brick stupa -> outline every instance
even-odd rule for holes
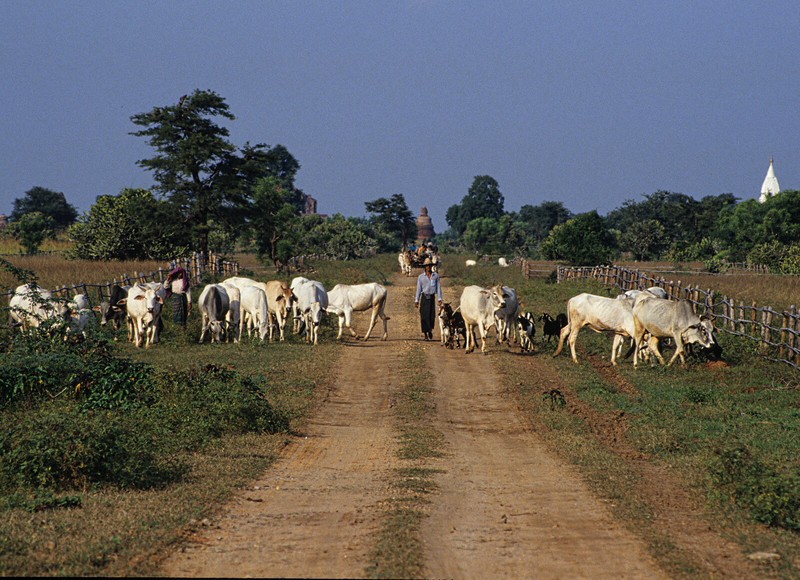
[[[431,240],[435,235],[435,234],[431,219],[428,215],[428,211],[426,207],[422,207],[419,215],[416,220],[416,223],[418,231],[418,235],[417,237],[418,241]]]

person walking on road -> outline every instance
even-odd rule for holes
[[[415,306],[419,307],[421,324],[421,327],[425,340],[431,340],[433,337],[433,331],[436,313],[435,308],[437,299],[440,307],[443,301],[439,274],[432,271],[433,263],[430,258],[426,258],[423,264],[424,271],[418,276],[415,295]]]

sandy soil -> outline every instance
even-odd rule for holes
[[[388,490],[385,484],[390,470],[397,465],[390,396],[402,379],[397,373],[408,344],[422,344],[429,367],[435,370],[436,426],[446,438],[446,457],[434,460],[439,490],[431,499],[430,516],[423,521],[421,532],[425,552],[426,576],[447,578],[667,578],[647,552],[643,542],[614,520],[606,504],[590,492],[575,469],[552,456],[519,409],[512,394],[504,392],[488,356],[443,348],[436,342],[423,342],[413,302],[413,279],[397,276],[388,289],[389,341],[347,341],[348,346],[337,370],[337,383],[301,437],[288,446],[280,460],[237,496],[204,528],[165,560],[162,575],[192,577],[363,577]],[[697,525],[714,549],[698,557],[708,564],[707,575],[732,577],[741,558],[735,546],[724,543],[697,518]],[[523,357],[544,384],[559,380],[537,356]],[[665,499],[674,513],[692,513],[692,502],[677,493]],[[664,524],[680,532],[687,523],[669,520],[670,510],[664,510]],[[457,303],[461,289],[447,287],[445,279],[445,299]],[[356,318],[356,328],[363,334],[366,322],[363,315]],[[661,477],[658,473],[642,469],[643,477]],[[691,529],[683,533],[690,544]],[[633,452],[630,461],[642,461]]]

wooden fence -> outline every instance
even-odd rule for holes
[[[190,275],[190,284],[194,286],[203,282],[205,275],[219,275],[225,277],[235,276],[239,274],[239,266],[238,262],[229,261],[211,252],[207,257],[202,252],[196,252],[192,256],[175,259],[168,263],[166,267],[148,273],[144,272],[122,273],[118,279],[101,283],[88,284],[82,282],[75,284],[63,284],[51,290],[53,296],[66,299],[81,293],[86,295],[91,306],[97,305],[104,300],[109,300],[111,288],[114,284],[125,285],[152,282],[163,282],[171,270],[179,266],[183,267]],[[6,297],[6,303],[13,293],[13,289],[8,289],[0,294]]]
[[[617,266],[581,267],[568,267],[559,265],[557,269],[557,282],[592,279],[623,292],[633,289],[641,290],[655,286],[661,287],[674,299],[683,299],[690,302],[696,314],[712,316],[716,330],[758,342],[758,352],[769,360],[785,363],[800,369],[800,317],[794,304],[786,311],[777,311],[768,306],[757,306],[755,302],[748,304],[717,293],[710,289],[705,290],[689,285],[683,286],[681,281],[669,281],[662,277],[651,277],[646,273]]]

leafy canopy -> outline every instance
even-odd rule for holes
[[[51,228],[59,230],[66,228],[76,220],[78,213],[74,206],[67,202],[64,193],[37,186],[27,191],[23,197],[14,200],[12,212],[9,217],[11,221],[18,221],[27,213],[38,212],[50,219],[52,223]]]

